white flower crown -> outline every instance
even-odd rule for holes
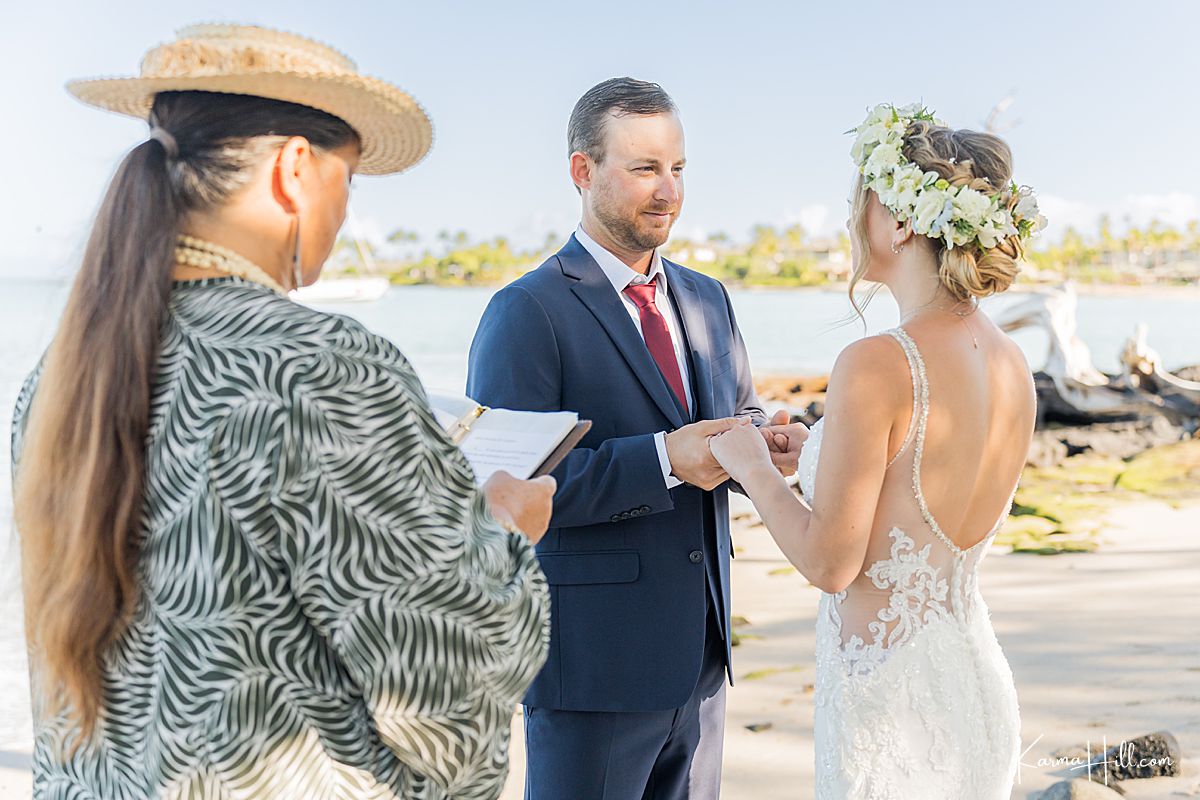
[[[953,186],[936,172],[926,171],[903,155],[904,137],[913,121],[923,120],[939,126],[946,125],[920,104],[898,107],[888,104],[874,106],[862,124],[848,132],[857,134],[851,153],[867,188],[873,190],[898,221],[911,221],[913,232],[932,238],[942,238],[949,248],[975,245],[985,250],[994,247],[1007,237],[1017,235],[1023,242],[1045,227],[1046,219],[1039,212],[1035,195],[1029,187],[1012,184],[991,195],[963,186]]]

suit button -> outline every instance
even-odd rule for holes
[[[632,515],[630,511],[625,511],[620,514],[622,520],[626,520],[629,519]]]
[[[610,521],[615,523],[621,521],[621,517],[619,514],[615,514],[610,517]]]
[[[694,550],[689,553],[689,560],[694,564],[700,564],[703,560],[703,555],[702,551],[698,550]]]
[[[651,510],[649,506],[642,505],[638,510],[643,514],[649,513]]]

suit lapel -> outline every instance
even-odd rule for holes
[[[633,323],[624,304],[603,272],[573,235],[558,254],[564,273],[578,281],[571,287],[573,292],[599,322],[654,402],[675,427],[686,425],[676,400]]]
[[[705,315],[705,309],[692,278],[678,265],[663,259],[663,268],[666,273],[673,300],[681,318],[692,355],[692,366],[696,373],[693,386],[696,393],[697,419],[713,419],[714,397],[712,378],[712,352]]]

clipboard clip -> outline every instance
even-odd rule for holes
[[[456,444],[461,444],[469,433],[474,422],[491,408],[479,405],[469,413],[469,414],[455,422],[452,430],[449,434],[451,441]]]

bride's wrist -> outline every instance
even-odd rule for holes
[[[763,485],[779,475],[778,471],[770,461],[764,463],[757,463],[751,466],[746,470],[741,479],[734,478],[744,487],[748,484]]]

